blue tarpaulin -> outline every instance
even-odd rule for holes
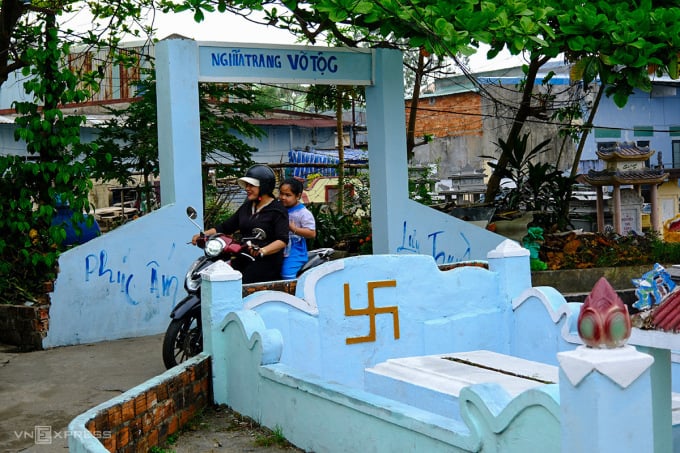
[[[288,154],[289,162],[301,164],[307,163],[320,164],[330,164],[337,165],[339,161],[337,150],[316,150],[312,149],[307,151],[299,150],[290,150]],[[307,175],[317,173],[326,176],[337,176],[337,168],[322,168],[310,166],[312,167],[296,167],[292,170],[295,177],[305,178]],[[363,164],[368,163],[368,153],[360,149],[344,149],[344,155],[345,163],[358,164]]]

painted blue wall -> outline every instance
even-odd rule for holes
[[[672,451],[670,391],[660,403],[652,402],[652,389],[665,381],[651,378],[652,357],[638,352],[631,346],[606,351],[582,347],[574,329],[580,304],[566,302],[563,296],[551,288],[531,288],[528,251],[507,240],[488,254],[489,270],[465,266],[441,273],[429,257],[388,255],[358,257],[325,263],[302,276],[294,296],[274,291],[257,292],[241,300],[240,277],[226,266],[215,265],[205,273],[203,315],[206,351],[212,356],[214,402],[224,404],[271,427],[277,427],[295,444],[309,451],[355,451],[368,448],[373,451],[561,451],[585,451],[583,445],[596,444],[598,451]],[[447,375],[447,365],[425,360],[437,355],[491,350],[498,359],[491,369],[511,371],[511,363],[528,352],[535,361],[559,362],[560,373],[539,363],[523,362],[524,375],[552,381],[532,384],[534,388],[519,390],[511,383],[488,375],[484,369]],[[644,415],[634,439],[620,435],[621,420],[627,418],[626,426],[637,423],[639,413]],[[402,358],[423,359],[419,364],[407,365]],[[378,393],[373,386],[375,379],[383,381]],[[438,395],[425,401],[424,390]],[[320,419],[333,430],[319,429]],[[651,429],[656,424],[665,426],[661,433]]]
[[[184,275],[190,262],[198,256],[199,250],[187,243],[197,229],[186,220],[184,207],[173,204],[162,208],[66,252],[59,259],[60,269],[51,298],[50,317],[48,333],[43,342],[44,347],[89,343],[107,340],[156,334],[164,331],[170,321],[169,313],[185,294],[183,286]]]
[[[201,182],[200,139],[198,119],[198,103],[197,66],[193,41],[179,40],[173,47],[159,46],[156,63],[158,92],[164,94],[158,97],[160,171],[163,182],[161,189],[162,208],[67,252],[59,258],[59,272],[51,298],[49,331],[42,345],[49,347],[92,342],[160,333],[168,326],[170,309],[184,296],[183,280],[187,267],[199,254],[199,249],[187,243],[197,229],[186,219],[186,206],[193,205],[201,215],[203,211]],[[180,117],[171,114],[174,108],[181,112],[197,112]]]
[[[672,126],[680,127],[680,94],[675,86],[666,86],[654,85],[652,92],[648,94],[637,89],[630,97],[627,104],[622,108],[617,108],[612,99],[603,96],[594,121],[595,127],[604,128],[612,128],[614,133],[619,137],[595,137],[595,132],[591,132],[587,139],[582,159],[596,160],[597,142],[626,142],[649,141],[651,149],[662,153],[664,167],[672,167],[671,140],[680,140],[680,137],[671,137],[669,131]],[[653,128],[653,136],[636,136],[634,126],[648,126]],[[652,159],[651,165],[657,165],[656,155]]]
[[[44,343],[46,347],[99,341],[161,332],[165,330],[171,309],[183,296],[182,280],[187,267],[200,251],[186,243],[196,230],[184,215],[186,205],[192,205],[202,213],[200,147],[198,107],[197,42],[172,38],[157,44],[158,119],[162,208],[64,254],[60,259],[60,271],[52,298],[50,329]],[[503,237],[426,207],[408,199],[406,171],[404,120],[400,98],[402,91],[401,52],[381,50],[377,52],[376,84],[368,89],[368,114],[372,145],[370,169],[375,252],[429,255],[439,264],[475,259],[484,259],[488,251],[502,241]]]

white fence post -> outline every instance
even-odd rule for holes
[[[651,366],[654,360],[650,355],[639,352],[632,346],[608,349],[601,349],[581,346],[574,350],[557,354],[560,367],[559,381],[563,452],[634,452],[651,451],[654,442]]]
[[[219,333],[223,320],[229,312],[242,309],[242,276],[240,272],[236,271],[223,261],[217,261],[201,273],[203,277],[201,289],[201,310],[203,337],[203,350],[211,356],[212,375],[214,403],[221,404],[227,401],[226,388],[227,377],[226,356],[224,345],[219,341],[220,337]]]

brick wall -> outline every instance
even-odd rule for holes
[[[151,381],[153,385],[138,387],[139,391],[97,413],[94,417],[85,423],[85,427],[98,438],[108,451],[124,453],[131,452],[144,452],[162,443],[186,424],[197,413],[212,402],[211,387],[211,371],[210,358],[206,357],[201,361],[188,366],[177,373],[173,373],[177,368],[170,370],[159,377],[159,382]]]
[[[483,132],[483,121],[481,107],[481,98],[479,94],[470,92],[420,99],[416,118],[415,137],[421,137],[426,134],[431,134],[437,137],[464,136],[468,135],[481,136]],[[409,100],[406,104],[406,114],[408,119],[409,112]]]
[[[34,306],[12,305],[0,305],[0,343],[18,346],[20,350],[25,351],[39,350],[42,349],[42,340],[46,336],[49,324],[49,305]]]

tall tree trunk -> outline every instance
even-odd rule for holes
[[[599,85],[598,91],[586,121],[583,126],[581,134],[570,172],[570,178],[573,180],[577,175],[579,163],[586,141],[588,135],[592,129],[594,119],[605,88]],[[561,209],[561,218],[557,219],[558,225],[568,225],[572,191],[573,187],[571,186],[567,188],[567,189],[563,199],[563,209]]]
[[[414,87],[409,109],[409,116],[408,118],[406,143],[407,147],[407,161],[409,162],[413,159],[415,144],[415,130],[418,106],[419,102],[419,95],[421,88],[422,79],[424,71],[424,52],[422,49],[418,55],[417,69],[415,73]]]
[[[581,135],[573,163],[570,175],[573,178],[577,176],[578,164],[581,158],[587,137],[592,128],[594,119],[600,103],[604,90],[603,86],[598,86],[598,92],[592,106],[587,120],[583,127]]]
[[[9,74],[25,66],[25,62],[18,58],[13,49],[11,39],[13,33],[14,33],[18,23],[26,8],[25,3],[18,0],[3,0],[0,9],[0,49],[5,49],[5,51],[0,53],[0,86],[7,81]]]
[[[532,112],[531,102],[535,81],[539,70],[549,59],[547,56],[540,58],[534,58],[530,61],[521,100],[506,141],[509,146],[501,152],[497,165],[489,179],[485,196],[486,201],[494,199],[499,190],[501,176],[507,167],[509,159],[509,155],[515,142],[518,138],[523,127],[527,119],[531,116]]]
[[[343,126],[342,115],[343,111],[342,106],[343,94],[344,88],[338,85],[336,95],[336,128],[338,140],[337,148],[339,161],[338,168],[338,209],[340,213],[344,212],[344,192],[345,188],[344,179],[344,162],[345,164],[344,153]]]

